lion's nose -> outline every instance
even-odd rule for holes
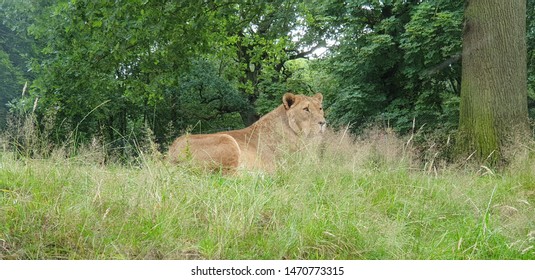
[[[318,122],[320,126],[323,126],[327,123],[325,122],[327,121],[323,120]]]

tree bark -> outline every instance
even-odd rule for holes
[[[505,161],[504,153],[512,142],[525,134],[529,133],[527,101],[527,60],[526,37],[526,0],[466,0],[463,36],[462,75],[458,150],[462,156],[474,155],[479,161],[494,164]]]

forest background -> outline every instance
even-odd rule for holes
[[[41,137],[52,143],[99,141],[106,144],[108,151],[122,157],[132,152],[131,145],[146,138],[147,130],[163,150],[173,138],[186,131],[207,133],[246,127],[279,104],[283,93],[290,91],[306,94],[321,92],[325,94],[325,106],[329,125],[334,128],[349,126],[354,133],[371,126],[389,127],[402,135],[417,130],[435,144],[450,141],[458,126],[460,93],[463,10],[463,1],[444,0],[382,1],[153,1],[142,0],[132,1],[79,0],[63,1],[20,1],[4,0],[0,5],[0,128],[4,130],[28,114],[36,117]],[[530,117],[535,117],[535,1],[529,0],[527,12],[528,82],[528,102]]]

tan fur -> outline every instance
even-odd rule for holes
[[[214,169],[222,168],[224,172],[232,171],[240,168],[273,171],[277,155],[286,151],[285,149],[296,149],[301,143],[322,133],[325,128],[325,120],[322,105],[323,96],[319,93],[311,97],[286,93],[282,99],[283,103],[278,107],[247,128],[211,134],[185,135],[176,139],[169,148],[168,159],[172,162],[180,162],[190,158],[206,167]]]

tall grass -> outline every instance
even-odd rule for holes
[[[535,259],[535,162],[530,146],[511,164],[511,168],[500,172],[459,167],[431,168],[411,146],[411,142],[385,130],[373,130],[361,139],[353,139],[344,131],[329,134],[318,155],[316,149],[305,147],[281,160],[275,174],[240,172],[234,176],[206,173],[193,167],[169,165],[150,153],[143,153],[130,164],[103,163],[101,150],[97,144],[78,150],[77,156],[67,156],[59,149],[42,158],[21,157],[7,148],[0,152],[0,259]]]

